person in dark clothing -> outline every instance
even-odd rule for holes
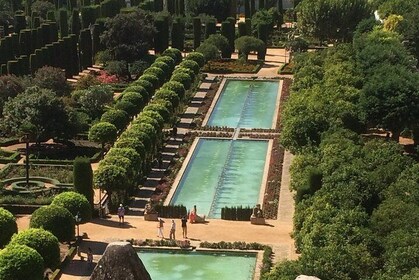
[[[181,218],[181,222],[182,230],[183,238],[186,238],[187,240],[187,218],[188,217],[184,216]]]

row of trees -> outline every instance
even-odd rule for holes
[[[402,153],[403,149],[396,141],[371,139],[359,134],[367,132],[368,128],[383,128],[391,131],[393,139],[398,141],[401,130],[414,132],[416,128],[413,119],[418,119],[419,75],[415,68],[416,62],[400,41],[399,36],[374,20],[367,20],[360,23],[355,31],[353,44],[344,44],[319,52],[302,54],[295,57],[296,71],[291,95],[285,106],[282,117],[283,125],[281,140],[284,146],[296,154],[291,169],[292,187],[296,192],[296,206],[293,235],[297,249],[302,254],[298,260],[279,263],[266,279],[293,279],[300,274],[314,275],[322,279],[414,279],[418,277],[417,241],[419,205],[418,197],[419,181],[415,173],[419,165]]]

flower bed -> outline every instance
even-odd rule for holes
[[[239,60],[229,59],[220,59],[218,60],[212,60],[206,63],[203,69],[203,71],[211,73],[257,73],[262,66],[264,62],[257,60],[250,60],[246,62],[243,62]]]
[[[280,131],[282,126],[281,123],[281,119],[283,107],[287,100],[290,94],[290,89],[292,82],[292,80],[288,78],[284,78],[283,81],[282,89],[280,99],[280,103],[277,121],[276,128]]]

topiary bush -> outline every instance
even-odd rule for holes
[[[174,75],[178,73],[184,73],[189,75],[191,82],[194,81],[196,76],[193,70],[190,69],[185,67],[179,67],[173,72],[173,76]]]
[[[124,92],[121,99],[122,101],[126,101],[131,103],[140,108],[142,108],[145,104],[148,99],[148,96],[144,97],[144,96],[137,92]]]
[[[90,158],[84,157],[76,157],[73,164],[73,181],[75,190],[79,193],[83,194],[89,202],[93,210],[93,173],[90,161]]]
[[[4,249],[0,251],[0,279],[5,280],[19,280],[24,279],[39,280],[43,280],[44,269],[44,265],[42,257],[36,250],[29,247],[25,245],[16,245],[12,246],[8,246]]]
[[[143,87],[146,91],[148,95],[149,99],[154,93],[154,87],[152,83],[147,80],[143,79],[139,79],[135,81],[128,87],[139,86]]]
[[[171,73],[174,69],[176,65],[175,61],[172,57],[164,55],[159,57],[155,60],[155,64],[157,62],[163,62],[169,66],[170,71]]]
[[[190,60],[194,61],[198,64],[200,68],[204,66],[205,62],[205,59],[203,54],[199,52],[190,52],[185,59],[185,61]]]
[[[59,242],[57,238],[51,233],[43,229],[37,228],[31,228],[18,233],[19,234],[14,235],[8,246],[21,245],[25,245],[35,250],[42,256],[45,268],[49,268],[53,270],[59,266],[60,260],[60,251]]]
[[[151,118],[157,121],[158,122],[160,127],[163,128],[164,124],[164,120],[162,116],[157,112],[155,111],[150,110],[148,111],[144,111],[140,114],[139,118],[143,117],[141,116],[146,116]]]
[[[192,80],[189,75],[185,73],[178,72],[173,74],[170,81],[174,81],[179,82],[183,85],[186,90],[190,88],[192,81]]]
[[[184,60],[178,65],[181,67],[187,68],[191,70],[196,74],[198,74],[200,70],[200,67],[198,63],[193,60]]]
[[[63,69],[49,66],[45,66],[36,71],[35,76],[33,80],[34,84],[42,88],[50,89],[60,96],[65,96],[70,93],[71,89],[67,82]]]
[[[52,205],[60,206],[66,208],[71,213],[74,218],[79,212],[81,219],[81,223],[85,223],[89,221],[92,217],[92,210],[89,202],[82,194],[75,192],[72,191],[68,192],[64,192],[54,197],[54,198],[51,204]]]
[[[145,112],[149,111],[153,111],[156,112],[162,116],[166,124],[170,119],[171,115],[171,114],[169,110],[162,104],[157,104],[153,103],[146,106],[143,111]]]
[[[141,158],[144,158],[145,154],[145,147],[141,140],[137,138],[131,137],[120,137],[116,143],[115,142],[114,148],[129,148],[133,149],[139,154]]]
[[[157,67],[149,67],[148,69],[144,71],[145,76],[146,75],[151,74],[149,75],[153,75],[159,79],[159,86],[163,84],[167,77],[162,69],[161,69]]]
[[[165,78],[170,76],[172,71],[173,71],[169,65],[164,62],[160,60],[161,61],[156,61],[149,67],[156,67],[161,69],[162,70],[163,70]]]
[[[123,93],[128,92],[135,92],[139,94],[143,97],[144,102],[148,101],[151,97],[153,95],[149,93],[151,92],[152,93],[154,92],[154,88],[149,91],[147,89],[140,85],[130,85],[125,89]],[[144,81],[141,82],[145,82],[149,83],[150,82]],[[151,88],[153,87],[151,84]]]
[[[42,207],[33,212],[30,221],[30,228],[42,228],[49,231],[57,237],[60,242],[68,242],[74,239],[75,233],[75,220],[73,215],[65,208],[61,206],[55,205],[51,205]]]
[[[14,234],[18,232],[17,224],[15,218],[12,213],[3,208],[0,208],[0,248],[4,247],[10,240],[13,235]]]
[[[155,90],[156,89],[160,86],[160,81],[158,77],[157,76],[150,73],[151,74],[144,74],[136,81],[138,82],[140,80],[145,80],[149,82],[153,85],[153,89]],[[153,92],[154,94],[154,91]]]
[[[165,50],[162,55],[164,56],[168,56],[174,59],[175,63],[178,64],[182,61],[182,54],[180,50],[175,48],[169,48]]]
[[[174,108],[178,107],[180,100],[179,102],[179,97],[174,91],[167,89],[159,89],[155,94],[155,99],[162,99],[167,100],[172,103],[172,104]]]
[[[101,120],[103,122],[108,122],[114,125],[119,130],[123,129],[128,123],[129,121],[129,117],[127,113],[125,111],[116,109],[111,109],[107,111],[102,115]],[[139,98],[138,104],[134,104],[141,108],[142,102],[142,96],[136,93],[131,93],[138,96],[137,97]]]
[[[184,99],[183,98],[185,94],[185,88],[182,83],[175,81],[169,81],[164,84],[161,89],[167,89],[173,91],[177,94],[180,99]]]

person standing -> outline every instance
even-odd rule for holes
[[[162,218],[159,218],[158,223],[158,237],[162,238],[163,240],[164,238],[163,232],[164,220]]]
[[[121,203],[117,211],[118,216],[119,220],[119,225],[123,224],[124,222],[125,209]]]
[[[183,238],[187,239],[187,217],[185,216],[184,215],[181,219],[182,232]]]
[[[177,134],[177,126],[178,125],[174,124],[172,130],[172,137],[175,138],[176,138]]]
[[[175,239],[176,224],[175,222],[173,218],[172,220],[170,232],[169,238],[172,239],[176,240]]]
[[[93,263],[93,257],[92,250],[89,246],[87,253],[87,261],[89,266],[91,266]]]

